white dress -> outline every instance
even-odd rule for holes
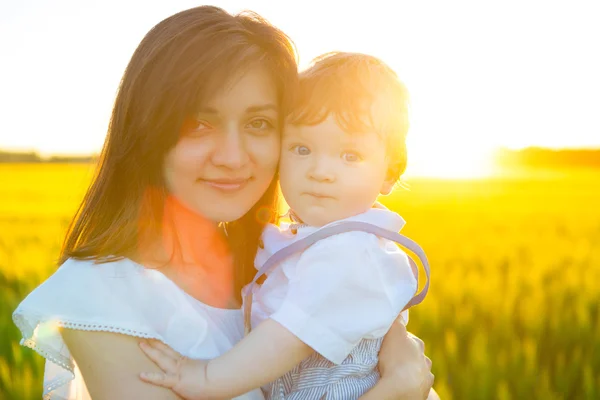
[[[152,338],[160,340],[187,357],[207,359],[222,355],[242,339],[244,332],[242,311],[216,308],[207,305],[190,296],[159,271],[146,268],[127,259],[104,264],[95,264],[91,261],[71,260],[64,263],[53,275],[27,296],[14,312],[13,319],[23,335],[21,344],[33,349],[46,358],[43,395],[45,399],[87,400],[91,398],[74,361],[59,332],[58,327],[82,330],[113,332],[143,338]],[[245,400],[264,400],[262,392],[257,389],[238,398]]]

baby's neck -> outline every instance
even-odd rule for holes
[[[338,219],[330,221],[327,221],[323,223],[317,223],[313,224],[303,220],[294,210],[290,209],[288,212],[288,216],[292,223],[296,225],[296,226],[301,225],[310,226],[316,228],[320,228],[331,223],[353,217],[364,213],[370,210],[366,209],[363,211],[345,216],[342,216]],[[387,208],[378,202],[375,202],[370,209],[374,208],[383,209]]]

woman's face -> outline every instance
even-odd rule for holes
[[[263,195],[274,177],[278,163],[280,142],[278,123],[279,115],[276,86],[264,68],[254,67],[230,82],[198,111],[194,120],[183,128],[179,142],[167,153],[164,170],[168,190],[189,208],[216,222],[228,222],[238,219],[248,212]]]

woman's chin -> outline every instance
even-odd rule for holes
[[[229,223],[238,220],[244,216],[249,210],[244,209],[236,210],[231,209],[228,207],[224,206],[220,209],[216,210],[205,210],[203,214],[204,214],[206,218],[216,223]]]

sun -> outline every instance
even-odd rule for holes
[[[495,174],[494,153],[495,148],[467,148],[456,145],[451,147],[447,146],[433,148],[428,146],[408,148],[409,156],[408,165],[406,173],[407,177],[428,177],[446,179],[474,179],[490,177]]]

